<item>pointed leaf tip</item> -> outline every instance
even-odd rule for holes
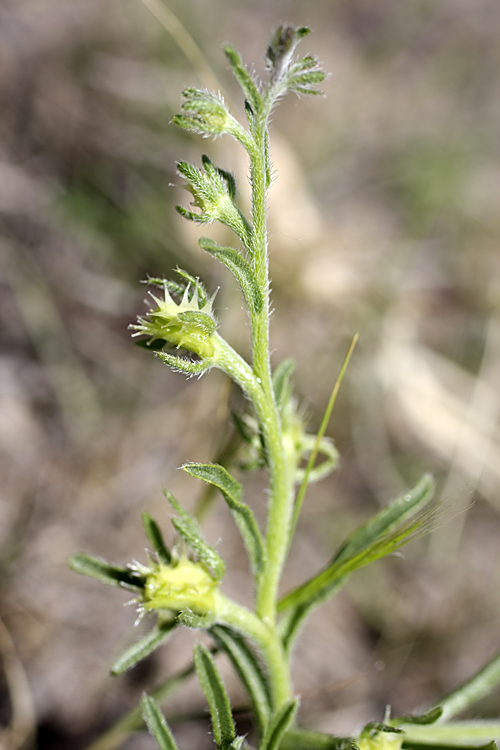
[[[112,676],[119,676],[127,671],[151,654],[165,642],[177,625],[176,619],[172,620],[156,627],[142,638],[130,646],[115,662],[111,668],[110,672]]]
[[[188,474],[218,488],[227,504],[242,537],[249,556],[252,569],[257,576],[261,574],[264,562],[264,544],[255,516],[249,506],[241,500],[242,492],[242,486],[227,471],[224,467],[217,464],[209,464],[187,463],[182,468]]]
[[[158,705],[154,699],[149,696],[144,695],[141,701],[141,709],[144,720],[147,725],[149,730],[156,740],[159,746],[160,750],[179,750],[168,725]]]
[[[127,568],[115,565],[103,559],[94,557],[87,555],[82,554],[73,556],[69,560],[69,567],[75,572],[91,577],[104,583],[116,586],[121,586],[135,590],[143,588],[145,581],[144,576],[134,570]]]
[[[172,519],[172,524],[182,538],[195,554],[198,559],[209,571],[215,581],[220,581],[224,577],[225,571],[225,563],[215,550],[211,546],[207,544],[203,537],[198,523],[194,517],[189,514],[168,490],[164,490],[164,494],[172,506],[179,516]]]
[[[143,512],[142,516],[142,520],[146,535],[150,543],[160,562],[166,565],[170,564],[171,560],[171,556],[169,551],[165,544],[162,534],[156,522],[147,512]]]

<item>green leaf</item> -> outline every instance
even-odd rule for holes
[[[221,677],[211,654],[202,644],[196,644],[194,651],[194,661],[201,687],[207,699],[211,715],[214,736],[218,750],[228,750],[235,739],[235,729],[228,697]]]
[[[352,572],[393,552],[411,540],[418,532],[422,533],[432,514],[427,513],[423,510],[432,498],[434,490],[434,481],[430,475],[425,475],[413,489],[398,498],[348,537],[331,562],[325,569],[282,599],[278,604],[278,611],[283,612],[288,611],[280,624],[280,630],[285,646],[288,648],[300,625],[310,610],[335,594],[343,585]]]
[[[230,45],[225,45],[224,51],[234,74],[241,88],[246,99],[250,105],[254,115],[260,114],[262,108],[262,100],[257,87],[252,77],[247,69],[244,65],[237,51]]]
[[[298,94],[313,95],[323,95],[322,90],[315,87],[315,84],[320,83],[324,80],[326,76],[323,70],[310,70],[306,72],[290,75],[288,79],[288,89]]]
[[[251,701],[256,722],[261,737],[268,724],[272,708],[271,694],[268,683],[254,652],[240,635],[225,626],[215,625],[210,630],[216,642],[228,655]]]
[[[290,68],[288,79],[290,88],[293,90],[294,84],[307,87],[321,82],[325,79],[326,75],[324,71],[320,69],[319,62],[315,57],[309,55],[294,63]]]
[[[435,483],[433,477],[429,474],[425,474],[415,486],[415,487],[397,498],[350,535],[342,545],[334,557],[332,562],[340,562],[353,557],[370,546],[384,536],[388,535],[422,510],[432,499],[435,489]]]
[[[176,619],[172,619],[157,626],[157,627],[127,649],[114,663],[110,671],[113,676],[117,676],[125,672],[136,665],[139,661],[143,660],[167,640],[177,625]]]
[[[146,535],[153,549],[157,556],[159,562],[168,565],[171,561],[171,556],[169,551],[164,542],[162,534],[156,522],[147,512],[142,512],[142,520]]]
[[[202,163],[207,174],[211,177],[214,182],[216,177],[220,178],[225,185],[225,189],[232,201],[235,201],[236,197],[236,183],[233,174],[219,167],[215,166],[207,155],[202,155]]]
[[[212,627],[215,621],[215,616],[211,614],[200,615],[194,612],[190,609],[184,609],[177,615],[177,621],[181,624],[192,629],[202,629],[207,630]]]
[[[132,590],[143,589],[145,582],[145,577],[140,573],[128,568],[117,566],[102,559],[82,554],[70,557],[69,564],[70,568],[74,571],[111,585],[124,587]]]
[[[200,213],[177,206],[177,211],[186,218],[195,222],[203,224],[208,224],[214,221],[219,221],[229,227],[240,239],[247,250],[251,249],[252,241],[252,232],[247,220],[234,202],[236,190],[234,179],[230,173],[213,165],[207,156],[202,156],[203,169],[199,169],[187,162],[182,161],[177,163],[178,174],[186,179],[187,183],[186,187],[193,196],[194,200],[191,204],[200,209]]]
[[[164,490],[164,494],[174,509],[181,517],[172,519],[173,526],[186,543],[193,551],[200,562],[204,564],[209,570],[215,581],[220,581],[223,577],[225,573],[225,565],[223,560],[214,549],[207,544],[203,538],[200,528],[197,522],[180,504],[168,490]]]
[[[258,750],[278,750],[280,743],[283,736],[292,722],[298,707],[298,700],[290,700],[285,703],[273,717],[270,723],[260,746]]]
[[[373,721],[366,724],[360,734],[360,738],[371,738],[376,737],[379,733],[400,734],[404,734],[404,731],[384,723],[376,721]]]
[[[297,85],[301,87],[306,87],[310,84],[316,84],[322,82],[325,78],[325,72],[318,70],[314,71],[310,71],[303,73],[299,75],[294,75],[290,82],[292,86],[293,85]]]
[[[193,360],[179,356],[170,354],[167,352],[160,351],[155,354],[163,363],[167,365],[175,372],[180,372],[190,376],[201,375],[211,368],[211,361],[206,359],[200,360]]]
[[[130,735],[134,732],[141,731],[144,727],[144,722],[141,713],[141,706],[137,705],[126,713],[107,730],[94,742],[89,746],[88,750],[116,750],[124,744]],[[186,682],[195,672],[194,664],[190,663],[189,665],[176,673],[163,682],[153,691],[152,696],[157,702],[163,702],[170,696],[175,693],[184,686]]]
[[[318,61],[314,56],[308,55],[303,58],[299,60],[291,66],[290,70],[290,74],[293,75],[306,71],[311,70],[318,69],[319,65]]]
[[[160,750],[178,750],[178,747],[173,737],[165,719],[159,707],[153,698],[144,695],[141,701],[142,714],[148,728],[155,738],[159,746]]]
[[[148,276],[148,278],[140,282],[151,286],[155,286],[163,289],[167,288],[170,293],[176,294],[182,297],[185,290],[185,285],[183,285],[163,277],[152,277]]]
[[[439,720],[443,713],[443,708],[439,706],[430,710],[423,714],[412,714],[394,718],[390,722],[391,726],[397,726],[400,724],[409,724],[428,725],[433,724]]]
[[[237,432],[242,441],[246,443],[251,443],[253,436],[248,426],[239,414],[232,412],[232,418]]]
[[[326,592],[333,586],[356,570],[395,551],[409,541],[428,518],[424,515],[419,515],[419,511],[431,500],[434,490],[434,481],[430,475],[425,475],[413,489],[398,498],[350,536],[342,546],[331,562],[323,571],[281,600],[278,607],[281,611],[290,606],[296,606],[312,600],[323,599]]]
[[[182,468],[188,474],[218,488],[225,500],[240,532],[246,547],[254,574],[260,576],[264,563],[264,544],[253,511],[241,500],[242,490],[241,485],[229,474],[225,468],[217,464],[209,464],[187,463]]]
[[[244,295],[247,305],[251,312],[258,313],[263,309],[263,297],[253,270],[249,262],[238,253],[235,249],[228,247],[222,247],[209,238],[203,237],[199,239],[199,246],[221,261],[233,274],[240,285]]]
[[[294,360],[289,358],[280,362],[273,374],[272,380],[274,395],[278,409],[282,410],[289,400],[291,396],[290,378],[295,368],[296,364]]]

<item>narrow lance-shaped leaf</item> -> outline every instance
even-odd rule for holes
[[[282,361],[277,367],[273,374],[272,381],[274,394],[277,405],[279,409],[282,409],[286,400],[290,397],[290,378],[295,368],[295,361],[290,358]]]
[[[231,512],[245,544],[254,573],[259,576],[263,568],[264,556],[264,547],[261,535],[253,512],[246,504],[241,501],[242,490],[241,486],[227,471],[224,467],[216,464],[206,464],[188,463],[182,467],[188,474],[218,488],[223,496]]]
[[[411,490],[401,495],[355,531],[347,538],[333,558],[333,562],[338,562],[348,559],[375,542],[382,536],[389,534],[396,528],[405,523],[407,519],[413,517],[429,503],[433,496],[435,489],[435,483],[433,477],[429,474],[425,474]]]
[[[211,613],[210,614],[200,615],[194,612],[190,609],[184,609],[178,614],[177,619],[178,623],[186,626],[192,629],[199,629],[208,630],[215,623],[215,615]]]
[[[160,709],[154,699],[146,695],[144,695],[141,701],[141,708],[143,717],[150,731],[155,738],[159,746],[160,750],[179,750],[175,741],[164,717]]]
[[[185,291],[185,285],[163,277],[154,277],[148,276],[148,278],[140,282],[148,285],[158,287],[162,289],[167,288],[170,294],[175,294],[182,297]]]
[[[262,108],[262,99],[253,79],[249,72],[242,62],[241,58],[236,50],[230,45],[225,45],[224,51],[234,74],[244,94],[252,109],[254,115],[259,114]]]
[[[202,644],[196,644],[194,652],[194,662],[201,687],[207,699],[209,706],[212,722],[214,736],[218,750],[228,750],[235,739],[235,729],[228,696],[212,655]]]
[[[430,475],[425,475],[412,491],[403,495],[352,534],[344,544],[328,566],[323,571],[290,594],[279,602],[279,609],[283,610],[290,606],[295,606],[312,600],[323,599],[323,595],[330,587],[354,571],[398,549],[405,544],[427,519],[424,515],[417,514],[431,499],[434,491],[434,483]],[[408,520],[408,515],[414,516],[413,520]]]
[[[105,583],[116,586],[120,586],[135,590],[143,588],[145,581],[144,576],[133,570],[115,565],[99,558],[82,554],[71,557],[69,561],[69,565],[72,570],[78,573],[88,576]]]
[[[389,721],[391,726],[397,726],[401,724],[407,724],[428,725],[436,723],[441,717],[443,713],[443,709],[440,705],[431,709],[425,713],[419,714],[414,714],[406,715],[394,718]]]
[[[115,662],[111,668],[111,675],[116,676],[122,674],[133,667],[152,653],[167,640],[177,625],[177,621],[173,619],[159,625],[150,632],[129,647]]]
[[[288,88],[298,94],[317,95],[322,95],[323,93],[320,89],[316,88],[315,84],[321,83],[326,77],[324,72],[320,70],[313,70],[302,73],[293,75],[288,78]]]
[[[206,543],[202,536],[201,531],[197,522],[180,504],[168,490],[164,490],[165,495],[172,506],[180,516],[179,518],[173,518],[172,523],[175,529],[193,551],[200,562],[204,564],[212,573],[215,580],[219,581],[223,578],[225,571],[225,563],[215,550]]]
[[[232,201],[235,201],[236,197],[236,183],[233,174],[213,164],[209,157],[206,155],[202,155],[202,163],[207,175],[215,182],[217,177],[220,179]]]
[[[434,490],[434,481],[430,475],[425,475],[411,491],[401,496],[354,532],[340,548],[330,564],[316,576],[283,598],[278,604],[278,610],[284,613],[280,623],[280,631],[285,647],[289,648],[303,621],[311,610],[338,592],[352,572],[394,551],[409,541],[413,535],[424,527],[429,518],[424,509],[432,498]]]
[[[228,247],[222,247],[209,238],[202,237],[199,241],[200,247],[205,250],[218,259],[231,271],[240,285],[242,290],[247,304],[251,312],[257,313],[261,311],[263,306],[263,297],[253,270],[249,262],[238,253],[235,249]]]
[[[171,556],[169,551],[165,544],[162,534],[158,526],[152,517],[148,513],[144,512],[142,515],[142,520],[146,535],[152,547],[158,558],[158,561],[166,565],[170,564],[171,560]]]
[[[279,748],[281,739],[292,722],[298,707],[298,700],[288,700],[274,716],[266,732],[263,740],[258,750],[276,750]]]
[[[242,637],[225,626],[215,625],[210,630],[217,643],[228,655],[251,701],[258,729],[261,736],[268,725],[272,707],[269,685],[255,654]]]
[[[213,165],[208,156],[202,156],[203,169],[199,169],[189,163],[182,161],[177,163],[178,174],[186,179],[187,183],[186,188],[193,196],[194,200],[192,205],[200,210],[199,212],[177,206],[177,211],[184,217],[197,223],[206,224],[218,221],[228,226],[240,239],[247,250],[251,250],[251,229],[249,223],[235,203],[236,186],[233,176],[228,172]]]
[[[167,352],[159,351],[155,354],[163,363],[167,365],[175,372],[180,372],[185,374],[190,377],[196,375],[200,376],[210,369],[212,364],[210,360],[206,359],[200,360],[191,360],[181,356],[173,355]]]

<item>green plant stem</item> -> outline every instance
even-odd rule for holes
[[[293,484],[290,480],[283,443],[281,426],[272,386],[269,345],[269,278],[265,205],[267,176],[266,149],[267,115],[263,115],[255,128],[256,149],[251,155],[252,207],[253,236],[254,240],[253,263],[255,273],[264,298],[263,310],[252,316],[252,335],[253,369],[264,394],[264,407],[258,410],[266,448],[269,470],[269,498],[266,537],[266,561],[257,594],[257,613],[265,622],[274,627],[276,620],[276,607],[278,586],[287,551],[293,500]]]
[[[218,591],[216,598],[215,608],[218,621],[231,627],[249,638],[255,643],[262,655],[267,666],[273,702],[276,710],[288,700],[292,692],[288,661],[281,639],[278,634],[276,628],[268,625],[255,614],[244,607],[227,598]]]
[[[420,725],[415,724],[401,725],[405,732],[404,741],[409,744],[415,742],[424,745],[445,745],[458,747],[462,746],[469,747],[500,739],[500,721],[463,721],[446,724]]]
[[[455,716],[459,714],[488,694],[500,683],[500,652],[480,670],[467,681],[443,699],[436,703],[436,707],[440,706],[443,710],[442,714],[437,723],[443,723],[448,721]]]

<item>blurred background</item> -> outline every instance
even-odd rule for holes
[[[204,141],[169,126],[185,85],[219,87],[239,115],[243,104],[220,47],[229,40],[263,76],[263,55],[271,30],[285,20],[314,30],[300,51],[317,55],[329,73],[324,98],[284,100],[273,117],[271,148],[276,177],[268,198],[274,314],[272,328],[273,364],[290,355],[297,360],[295,387],[316,429],[353,333],[361,333],[329,430],[343,456],[339,471],[309,491],[282,589],[289,589],[323,566],[346,533],[430,469],[452,518],[431,536],[355,576],[340,596],[313,616],[295,652],[295,689],[302,694],[301,719],[310,727],[342,735],[383,716],[386,703],[398,714],[435,699],[467,678],[500,648],[500,398],[500,141],[500,6],[496,0],[314,0],[208,0],[168,0],[163,9],[150,0],[5,0],[0,6],[0,352],[0,745],[7,748],[84,749],[138,703],[141,692],[187,666],[197,633],[184,631],[131,674],[111,680],[108,667],[136,636],[134,607],[123,608],[128,595],[77,576],[66,567],[69,555],[81,551],[122,562],[145,559],[140,513],[148,509],[172,539],[163,486],[192,509],[202,493],[199,484],[175,470],[186,460],[214,460],[232,409],[243,406],[219,372],[187,381],[132,344],[127,326],[145,309],[143,278],[170,274],[177,265],[203,278],[211,292],[220,286],[216,307],[224,334],[242,352],[248,351],[247,321],[231,277],[196,246],[200,231],[175,214],[175,203],[188,204],[187,194],[174,187],[176,159],[199,161],[202,152],[237,176],[242,204],[248,206],[246,161],[229,140]],[[225,590],[247,603],[253,595],[244,557],[224,506],[216,501],[206,522],[207,535],[229,562]],[[210,748],[203,696],[193,678],[165,706],[183,748]],[[108,737],[99,750],[154,748],[154,740],[139,732],[120,743]],[[246,497],[262,518],[264,476],[249,476]],[[480,716],[498,716],[499,692],[477,707]],[[220,660],[236,705],[246,702],[224,660]]]

